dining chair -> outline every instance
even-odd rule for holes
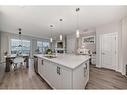
[[[18,69],[17,68],[18,63],[19,64],[23,65],[25,59],[21,56],[16,56],[13,61],[14,70]]]

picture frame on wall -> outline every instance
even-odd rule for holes
[[[86,37],[82,37],[82,44],[95,44],[95,36],[88,36]]]

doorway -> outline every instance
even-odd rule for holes
[[[118,66],[118,33],[114,32],[115,33],[110,33],[101,35],[101,46],[100,44],[101,48],[101,67],[110,69],[115,70],[117,70]]]

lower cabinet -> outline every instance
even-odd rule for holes
[[[54,75],[53,75],[55,78],[56,79],[52,82],[55,84],[53,84],[55,87],[55,89],[71,89],[72,85],[71,86],[72,82],[71,84],[72,80],[71,82],[72,78],[71,76],[72,74],[72,70],[69,69],[59,65],[55,64],[54,64],[53,68],[54,66]],[[52,64],[53,64],[53,63],[52,62]]]
[[[40,76],[42,71],[41,64],[42,66],[41,61],[41,60],[42,59],[38,58],[38,73]]]
[[[89,61],[84,62],[81,66],[80,66],[76,68],[73,72],[73,89],[84,89],[89,79]]]
[[[89,69],[88,62],[83,63],[82,65],[73,70],[63,66],[57,64],[50,61],[44,59],[38,58],[38,71],[41,77],[54,89],[84,89],[89,77],[89,72],[87,70]]]

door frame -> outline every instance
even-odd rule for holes
[[[116,32],[111,32],[113,33],[109,33],[101,34],[99,38],[100,38],[100,42],[99,40],[100,46],[99,45],[100,51],[99,56],[100,54],[99,58],[100,64],[100,68],[103,67],[102,64],[102,39],[103,35],[108,34],[116,35],[115,36],[117,48],[116,46],[116,61],[115,59],[116,63],[116,64],[112,65],[116,67],[112,67],[115,68],[112,70],[119,71],[118,68],[119,68],[118,65],[119,67],[118,58],[119,53],[118,50],[118,33]]]

